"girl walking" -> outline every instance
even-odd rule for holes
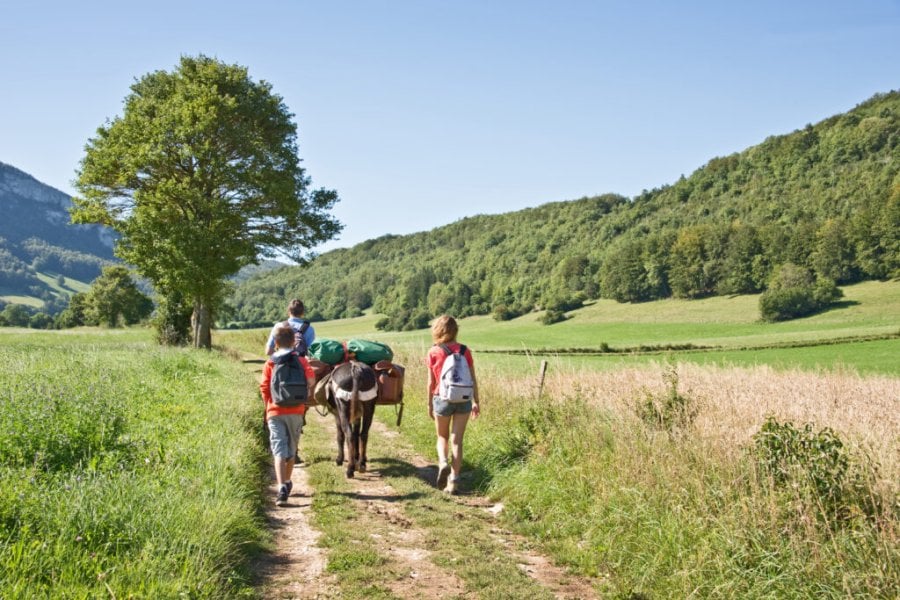
[[[470,413],[474,418],[480,414],[478,390],[471,350],[457,341],[458,325],[453,317],[444,315],[435,319],[431,330],[434,344],[429,351],[425,361],[428,367],[428,383],[427,392],[429,415],[435,422],[437,438],[438,472],[436,484],[438,488],[452,494],[457,493],[457,481],[461,471],[463,451],[463,438]]]

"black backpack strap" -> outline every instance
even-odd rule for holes
[[[299,329],[300,334],[305,334],[306,330],[308,329],[310,325],[310,321],[306,320],[303,320]]]
[[[439,344],[439,345],[445,353],[448,356],[454,353],[448,348],[450,347],[446,344]],[[467,349],[465,345],[460,344],[459,354],[464,356]]]

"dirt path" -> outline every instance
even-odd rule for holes
[[[390,558],[390,567],[395,576],[392,580],[386,582],[386,586],[397,598],[423,598],[464,597],[465,585],[453,572],[436,566],[432,560],[432,551],[428,549],[429,533],[416,525],[404,515],[402,504],[413,499],[406,499],[385,481],[381,471],[391,468],[388,462],[373,460],[370,469],[365,473],[358,473],[350,482],[352,500],[359,516],[357,525],[369,532],[368,537],[377,554]]]
[[[549,558],[529,548],[529,542],[523,537],[504,530],[498,525],[490,527],[490,534],[509,554],[515,557],[516,563],[523,572],[538,583],[556,598],[565,599],[589,599],[598,597],[588,580],[570,575],[563,569],[553,564]],[[503,503],[493,503],[486,497],[475,495],[459,495],[452,498],[468,511],[477,511],[481,514],[496,519],[503,510]],[[401,447],[399,454],[416,468],[418,477],[430,484],[434,482],[436,475],[435,465],[409,449]],[[379,434],[386,438],[399,440],[400,435],[396,431],[390,430],[381,422],[375,421],[372,427],[372,434]]]
[[[273,552],[259,558],[254,567],[261,597],[283,599],[325,599],[345,597],[348,583],[341,578],[354,576],[328,571],[329,549],[319,547],[324,534],[314,526],[316,515],[313,503],[317,493],[348,502],[346,526],[352,540],[382,560],[375,570],[377,597],[406,598],[549,598],[584,599],[597,597],[590,581],[569,574],[532,549],[526,539],[504,530],[497,522],[503,507],[477,495],[449,496],[433,489],[435,466],[412,450],[401,436],[376,419],[370,433],[369,471],[347,481],[331,460],[334,452],[334,422],[311,411],[301,445],[301,455],[313,464],[294,470],[294,489],[287,507],[275,507],[272,501],[276,492],[274,479],[268,490],[266,516],[274,538]],[[442,547],[445,528],[457,517],[479,525],[494,560],[512,561],[526,578],[505,586],[472,586],[458,558],[448,558]],[[311,487],[311,473],[331,473],[334,489],[329,486]],[[438,503],[451,515],[428,518],[429,503]],[[342,537],[343,533],[332,531],[332,537]],[[369,597],[365,592],[354,597]]]
[[[314,599],[337,598],[335,577],[325,574],[327,559],[322,549],[317,546],[320,533],[310,525],[310,514],[313,492],[308,483],[308,476],[304,468],[297,468],[292,477],[294,486],[288,507],[276,507],[270,502],[266,512],[266,519],[273,533],[275,543],[274,552],[260,558],[253,570],[262,581],[260,591],[263,598],[291,598]],[[277,492],[277,485],[274,480],[274,472],[270,472],[272,482],[267,491],[268,499],[274,499]]]

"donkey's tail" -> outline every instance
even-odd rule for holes
[[[360,419],[362,415],[361,406],[359,398],[359,380],[360,378],[358,369],[351,367],[352,380],[352,384],[350,404],[350,422],[355,423],[357,419]]]

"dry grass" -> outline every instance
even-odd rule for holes
[[[778,371],[766,366],[750,368],[723,368],[680,363],[675,366],[679,392],[697,403],[699,410],[691,431],[696,440],[726,459],[733,458],[747,446],[768,415],[800,425],[811,422],[816,429],[828,427],[838,432],[851,448],[864,451],[878,462],[884,491],[896,495],[900,489],[900,379],[876,376],[861,376],[852,372]],[[549,368],[543,390],[558,399],[578,395],[625,418],[634,417],[636,403],[649,394],[664,395],[670,386],[665,373],[673,367],[663,364],[654,364],[646,367],[626,368],[613,371],[565,370]],[[485,397],[491,398],[490,388],[521,396],[534,396],[537,378],[515,379],[506,377],[500,380],[481,378],[490,382]]]
[[[778,371],[765,366],[747,368],[660,363],[611,371],[568,370],[552,363],[544,384],[544,409],[536,400],[538,368],[529,377],[511,378],[484,368],[479,374],[485,413],[483,426],[495,424],[488,433],[474,430],[472,459],[493,475],[490,491],[503,498],[510,515],[526,533],[544,541],[557,559],[581,572],[610,576],[618,595],[640,592],[663,597],[847,597],[863,592],[868,597],[897,597],[898,552],[897,501],[900,490],[900,379],[843,372]],[[780,487],[755,469],[754,437],[768,417],[800,427],[809,422],[815,432],[827,427],[837,432],[855,462],[871,476],[870,466],[877,464],[877,481],[866,480],[871,505],[846,495],[848,512],[832,512],[798,480]],[[659,407],[671,396],[673,381],[680,396],[687,399],[694,420],[673,428],[659,428],[640,416],[650,397]],[[509,468],[493,458],[492,447],[506,439],[533,443],[522,461]],[[858,518],[864,506],[879,506],[871,520]],[[552,432],[540,429],[544,418],[552,422]]]

